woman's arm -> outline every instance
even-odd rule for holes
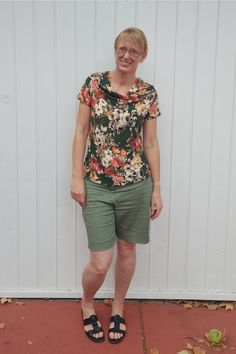
[[[85,104],[81,103],[79,105],[76,125],[74,139],[73,138],[72,157],[72,172],[71,193],[71,197],[74,199],[83,207],[85,206],[85,197],[86,197],[85,193],[84,178],[83,180],[84,174],[83,163],[86,144],[88,134],[89,130],[90,114],[90,107]]]
[[[153,184],[153,189],[151,205],[151,212],[150,216],[152,220],[159,216],[160,213],[163,206],[161,198],[160,183],[160,155],[159,144],[156,131],[157,125],[157,119],[152,119],[150,120],[145,120],[143,127],[143,141],[144,151],[148,161],[151,172]]]

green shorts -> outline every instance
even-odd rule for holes
[[[134,243],[145,244],[149,242],[149,235],[150,219],[149,217],[152,191],[152,180],[149,176],[146,180],[125,186],[106,187],[92,182],[85,178],[86,196],[86,204],[82,211],[83,216],[87,232],[88,242],[88,248],[93,251],[100,250],[105,250],[113,247],[118,238]]]

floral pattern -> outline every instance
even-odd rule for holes
[[[129,90],[125,96],[111,90],[110,71],[92,73],[86,80],[81,89],[77,97],[81,102],[91,107],[91,114],[89,136],[87,153],[84,164],[85,166],[85,175],[93,182],[107,186],[121,186],[144,180],[151,175],[147,159],[144,152],[141,134],[144,120],[148,120],[153,119],[161,115],[158,105],[158,94],[153,86],[139,78]]]

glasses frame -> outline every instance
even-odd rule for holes
[[[129,49],[125,47],[117,47],[116,50],[117,54],[120,55],[124,55],[128,52],[130,57],[134,59],[136,59],[143,53],[141,52],[137,52],[137,51],[133,49]]]

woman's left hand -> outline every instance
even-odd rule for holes
[[[153,191],[152,195],[151,206],[150,216],[151,220],[153,220],[159,216],[161,211],[163,207],[162,201],[160,193],[161,192]]]

